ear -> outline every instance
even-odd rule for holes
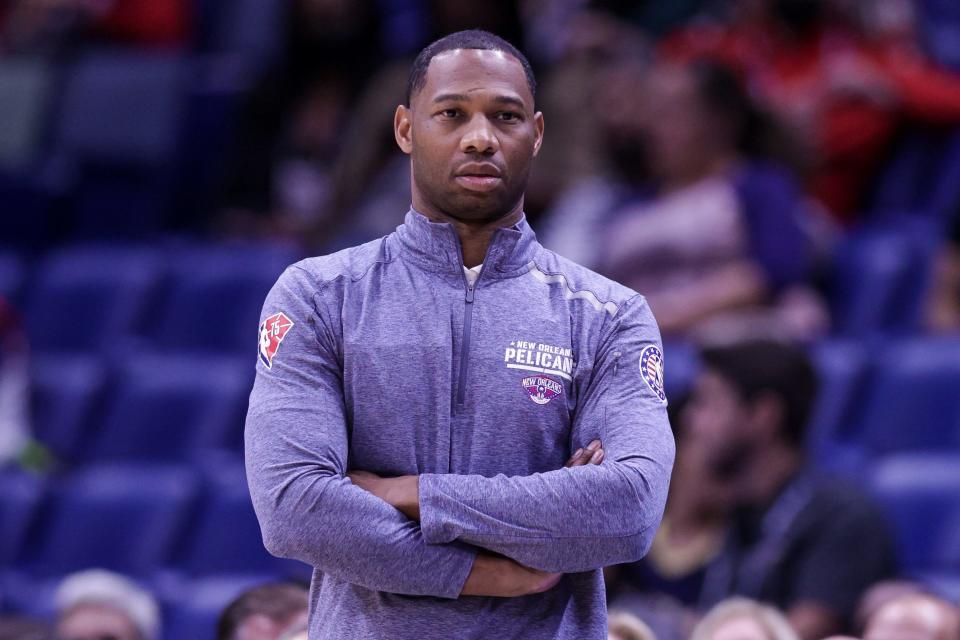
[[[774,441],[781,437],[781,432],[783,428],[784,412],[784,406],[781,398],[770,392],[763,392],[751,404],[751,418],[757,433],[761,433],[766,441]]]
[[[402,151],[406,154],[410,154],[412,150],[411,119],[411,110],[407,107],[403,105],[399,105],[395,111],[394,124],[394,130],[396,142]]]
[[[542,144],[544,131],[544,120],[542,112],[537,111],[534,116],[535,140],[533,154],[536,158]]]

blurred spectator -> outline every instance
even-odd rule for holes
[[[906,580],[886,580],[873,585],[860,598],[855,615],[854,628],[862,635],[870,618],[881,608],[888,603],[907,595],[920,594],[925,594],[929,593],[926,587],[920,583]]]
[[[798,637],[782,613],[773,608],[745,598],[732,598],[718,604],[708,612],[694,630],[690,640],[798,640]]]
[[[302,634],[305,639],[305,628],[308,611],[308,592],[303,586],[287,583],[275,583],[256,587],[245,592],[232,601],[222,613],[218,623],[217,640],[293,640]]]
[[[20,456],[28,445],[30,438],[29,418],[28,414],[29,396],[28,350],[27,339],[18,314],[10,304],[0,296],[0,466]]]
[[[64,579],[56,591],[55,600],[57,611],[57,635],[62,640],[100,640],[107,638],[118,640],[157,640],[160,636],[160,616],[158,604],[149,593],[126,578],[107,571],[95,569],[73,574]]]
[[[190,22],[191,8],[186,0],[12,0],[5,9],[0,9],[0,50],[10,53],[59,53],[74,45],[100,42],[135,45],[143,47],[177,47],[185,44],[191,28]]]
[[[880,607],[868,620],[863,640],[957,640],[960,636],[960,613],[954,605],[940,598],[927,594],[912,594],[899,597]]]
[[[382,60],[380,36],[380,14],[373,0],[296,0],[287,13],[285,50],[276,67],[266,70],[244,106],[233,147],[222,199],[223,212],[217,223],[222,231],[247,235],[283,234],[296,236],[312,232],[331,221],[324,218],[331,203],[334,186],[331,173],[341,150],[341,136],[347,109]],[[390,122],[393,107],[383,118]]]
[[[0,640],[55,640],[54,633],[52,629],[47,625],[41,622],[21,617],[6,617],[0,616]]]
[[[858,599],[868,586],[894,574],[896,562],[888,528],[877,507],[855,486],[809,471],[804,458],[804,431],[817,390],[817,379],[807,355],[797,347],[769,341],[754,341],[703,351],[704,368],[682,417],[690,437],[701,441],[709,456],[706,464],[714,481],[725,486],[734,507],[733,518],[723,551],[707,570],[700,604],[708,606],[734,594],[769,602],[785,611],[801,638],[813,640],[850,627]]]
[[[925,312],[925,328],[934,333],[945,333],[960,332],[960,216],[957,216],[951,231],[950,238],[942,244],[934,260],[933,271]]]
[[[408,209],[411,203],[409,158],[399,151],[394,137],[393,115],[398,105],[404,102],[409,66],[407,59],[383,67],[375,74],[357,101],[342,139],[342,149],[333,171],[333,190],[323,219],[325,227],[315,228],[311,238],[313,246],[326,246],[329,251],[362,243],[389,234],[402,222],[402,213]]]
[[[632,143],[645,151],[643,156],[653,189],[647,196],[618,207],[599,239],[589,238],[605,248],[600,270],[646,295],[665,335],[694,333],[704,339],[728,341],[746,334],[809,338],[824,332],[827,322],[825,308],[805,281],[811,276],[813,250],[805,229],[810,218],[805,199],[785,170],[762,158],[763,122],[731,72],[708,62],[684,66],[660,63],[644,76]],[[624,127],[615,150],[631,144],[631,132]]]
[[[614,611],[609,614],[608,619],[608,640],[657,640],[657,638],[646,624],[637,617],[625,612],[618,612]]]
[[[683,29],[667,40],[662,48],[669,56],[687,58],[709,55],[733,65],[747,80],[752,90],[807,149],[806,159],[812,192],[842,220],[853,220],[870,182],[884,158],[901,116],[931,123],[954,123],[960,120],[960,78],[932,66],[921,54],[913,33],[910,7],[905,3],[856,3],[826,0],[763,0],[738,3],[731,19],[725,24],[699,25]],[[881,10],[880,4],[895,5],[894,11]]]
[[[688,437],[681,427],[677,435],[677,451],[665,514],[650,550],[644,559],[636,563],[607,568],[606,574],[612,605],[634,613],[651,625],[661,640],[687,639],[696,619],[693,609],[699,601],[706,569],[722,549],[730,507],[729,490],[712,479],[708,466],[709,455],[701,440]]]

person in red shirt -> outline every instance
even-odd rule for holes
[[[720,60],[738,70],[752,90],[806,148],[803,160],[808,177],[808,188],[840,221],[853,222],[864,192],[884,158],[902,118],[936,124],[960,123],[960,78],[931,64],[920,52],[908,29],[909,18],[901,21],[896,28],[853,15],[841,3],[824,0],[771,0],[740,4],[741,10],[729,24],[690,27],[671,35],[661,45],[662,55],[683,59],[706,57]]]

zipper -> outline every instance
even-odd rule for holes
[[[474,294],[475,283],[471,284],[466,278],[466,274],[464,274],[466,287],[465,296],[465,307],[460,365],[457,395],[456,400],[457,406],[463,406],[465,402],[466,382],[466,377],[471,341]]]

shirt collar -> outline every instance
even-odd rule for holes
[[[405,255],[426,269],[442,274],[455,276],[462,283],[463,265],[459,239],[452,224],[433,222],[424,215],[411,208],[407,213],[403,224],[397,228],[397,236],[401,250]],[[540,250],[540,246],[524,215],[516,224],[509,228],[499,228],[494,233],[484,259],[484,280],[511,277],[524,271]]]

